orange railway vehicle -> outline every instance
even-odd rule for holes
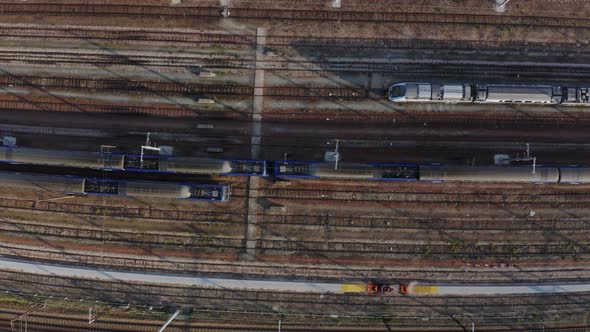
[[[406,284],[400,284],[399,289],[400,294],[405,295],[409,294],[408,293],[408,285]]]
[[[371,282],[367,284],[367,293],[372,294],[380,293],[383,294],[388,294],[393,293],[394,289],[394,288],[388,285],[380,284],[375,282]]]

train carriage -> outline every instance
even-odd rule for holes
[[[444,101],[448,102],[471,101],[473,100],[472,86],[469,84],[444,84],[422,83],[400,83],[391,86],[388,91],[388,97],[390,101],[398,102],[413,101]]]
[[[57,176],[41,174],[18,173],[10,172],[0,172],[0,186],[13,188],[35,190],[51,192],[56,192],[66,194],[84,194],[84,178],[65,176]]]
[[[571,184],[590,183],[590,168],[586,167],[572,166],[559,166],[560,176],[560,183]]]
[[[469,166],[424,165],[419,166],[420,173],[419,177],[421,181],[440,182],[451,182],[456,181],[463,182],[519,182],[542,183],[559,183],[559,168],[555,167],[536,167],[534,174],[531,167],[525,167],[479,166],[475,167]]]
[[[122,170],[124,167],[124,156],[119,154],[105,154],[98,152],[68,151],[60,150],[51,150],[28,148],[6,147],[0,147],[0,161],[12,163],[24,163],[38,165],[42,165],[85,168],[104,169]]]
[[[160,159],[159,171],[164,171],[191,174],[220,174],[229,173],[231,170],[231,163],[227,161],[218,159],[208,158],[196,158],[174,157],[164,158]]]
[[[118,180],[99,178],[87,178],[75,176],[67,176],[26,173],[0,172],[0,186],[14,188],[46,191],[67,194],[111,195],[120,196],[143,197],[155,198],[200,200],[226,202],[230,197],[230,187],[226,185],[217,185],[182,183],[173,183],[149,181]]]
[[[337,166],[333,163],[306,161],[275,161],[274,166],[274,173],[276,177],[285,178],[313,178],[317,179],[321,178],[344,179],[377,180],[400,180],[413,181],[417,180],[418,172],[417,164],[375,163],[368,164],[358,163],[339,163]]]
[[[477,85],[477,93],[475,101],[479,102],[494,103],[541,103],[550,104],[559,103],[561,100],[561,92],[559,87],[535,85],[501,85]]]
[[[97,194],[138,197],[198,200],[224,202],[230,200],[230,187],[226,185],[217,185],[184,183],[175,183],[148,181],[115,180],[107,179],[94,179],[86,179],[85,186],[85,192],[89,194]]]
[[[590,87],[565,87],[557,85],[495,84],[455,83],[443,83],[445,84],[422,82],[418,83],[408,82],[402,82],[390,86],[387,93],[388,100],[395,102],[423,102],[428,101],[451,102],[494,103],[519,103],[542,104],[590,104]]]
[[[230,165],[230,172],[224,173],[224,175],[235,176],[267,176],[267,162],[264,160],[237,159],[229,159]]]

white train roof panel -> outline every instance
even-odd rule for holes
[[[182,173],[208,174],[211,173],[228,173],[232,170],[231,167],[231,163],[228,161],[216,159],[208,158],[188,158],[182,157],[180,158],[172,158],[168,159],[167,170]]]
[[[443,98],[445,99],[443,100],[460,100],[464,98],[463,86],[461,85],[444,85],[443,88],[444,94]]]
[[[549,102],[553,102],[553,90],[551,86],[530,86],[508,85],[487,85],[488,92],[486,101],[494,102],[511,101]]]
[[[557,183],[559,179],[559,170],[556,168],[549,168],[537,167],[534,174],[531,167],[510,167],[488,166],[471,167],[469,166],[420,166],[420,180],[429,181],[456,181],[479,182],[485,181],[488,182],[544,182]]]
[[[171,183],[165,183],[141,181],[133,181],[129,182],[123,182],[119,183],[119,193],[122,195],[141,197],[152,197],[171,198],[178,199],[190,197],[190,187],[186,185],[175,184]]]
[[[339,163],[338,167],[339,168],[335,169],[335,164],[331,163],[319,163],[310,165],[310,175],[315,176],[331,178],[360,178],[365,179],[374,177],[374,171],[373,167],[364,164],[348,163]]]
[[[432,97],[432,85],[430,84],[419,84],[418,87],[418,98],[421,99],[431,99]]]

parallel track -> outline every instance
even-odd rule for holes
[[[486,205],[509,205],[520,204],[529,206],[555,208],[587,208],[590,197],[590,192],[566,192],[521,194],[508,192],[504,193],[490,193],[472,192],[450,193],[424,192],[371,192],[324,190],[294,189],[277,188],[261,190],[260,197],[271,199],[284,199],[306,201],[317,201],[336,202],[340,201],[370,202],[382,203],[386,202],[408,204],[441,204],[446,205],[463,204]]]
[[[141,92],[159,95],[184,95],[204,97],[211,96],[219,96],[252,97],[254,93],[254,88],[249,86],[233,85],[187,83],[172,81],[134,81],[122,79],[93,79],[62,77],[24,76],[2,75],[0,79],[0,84],[21,87],[26,86],[41,90],[50,89],[77,89],[112,92],[120,91],[129,92]],[[368,90],[361,88],[328,88],[296,87],[269,87],[265,89],[265,95],[277,97],[318,98],[340,98],[363,99],[368,98]]]
[[[349,111],[327,111],[315,112],[296,110],[275,111],[269,110],[264,112],[264,118],[268,121],[283,121],[324,120],[328,118],[333,121],[358,120],[360,115],[364,121],[384,123],[391,123],[393,118],[397,124],[412,124],[416,123],[464,125],[494,127],[494,128],[526,124],[541,127],[580,128],[590,125],[590,115],[579,112],[568,113],[564,112],[552,114],[546,113],[527,114],[522,112],[515,114],[494,114],[489,112],[483,116],[459,113],[450,114],[445,112],[375,112],[368,109],[366,113]],[[5,110],[90,113],[135,114],[143,114],[164,117],[170,117],[204,119],[238,119],[247,120],[251,118],[251,112],[247,111],[228,108],[221,112],[213,112],[205,106],[167,105],[161,104],[156,107],[151,106],[93,103],[82,101],[70,102],[66,99],[53,101],[37,101],[29,97],[19,100],[18,96],[8,96],[0,95],[0,110]],[[383,99],[383,103],[389,102]]]
[[[152,232],[124,230],[103,229],[77,226],[62,226],[22,222],[0,221],[0,229],[5,236],[11,234],[15,236],[49,237],[58,238],[63,241],[70,241],[74,243],[77,241],[83,241],[111,245],[125,245],[134,248],[156,248],[163,249],[168,248],[188,250],[214,251],[218,248],[242,248],[242,239],[229,236],[213,236],[206,233],[202,234],[193,234],[164,232]]]
[[[9,40],[14,39],[20,40],[27,39],[84,40],[91,42],[102,41],[125,43],[162,43],[194,45],[199,44],[217,44],[226,46],[237,45],[253,47],[256,42],[256,36],[245,34],[210,33],[204,32],[179,30],[139,29],[92,27],[79,26],[53,27],[18,25],[6,26],[0,25],[0,38]],[[489,50],[541,52],[548,53],[562,53],[567,52],[590,53],[590,46],[572,43],[500,42],[490,42],[475,40],[452,40],[377,38],[331,37],[303,37],[283,35],[267,35],[266,46],[283,46],[299,48],[332,48],[415,49],[448,50]]]
[[[138,219],[172,220],[199,221],[207,222],[211,221],[210,212],[204,211],[188,211],[159,209],[151,207],[140,208],[136,207],[112,206],[99,206],[87,204],[76,204],[52,201],[24,200],[20,199],[2,198],[0,201],[0,207],[46,212],[78,214],[82,215],[122,217]],[[226,220],[226,218],[231,218],[231,214],[217,215],[220,220]]]
[[[426,316],[444,326],[449,325],[455,326],[461,318],[481,325],[495,323],[518,323],[519,319],[514,314],[516,310],[525,310],[543,313],[552,313],[551,321],[576,321],[587,318],[586,308],[590,303],[590,296],[586,294],[579,294],[485,297],[485,304],[480,297],[431,297],[418,301],[412,297],[394,296],[379,296],[363,294],[352,294],[348,295],[326,294],[322,295],[287,292],[251,291],[210,289],[177,285],[154,285],[141,282],[134,283],[111,281],[97,281],[74,279],[63,276],[44,276],[22,273],[0,272],[0,285],[5,289],[33,294],[39,289],[45,290],[41,295],[50,294],[56,297],[84,298],[88,300],[100,299],[105,302],[121,302],[120,297],[125,294],[127,302],[136,305],[154,304],[162,301],[171,302],[183,307],[192,308],[197,302],[199,310],[226,310],[231,307],[230,312],[242,312],[273,313],[274,305],[279,305],[291,315],[298,314],[310,315],[314,317],[335,314],[350,318],[357,316],[365,317],[368,311],[374,317],[411,319]],[[396,310],[391,310],[391,304],[395,304]]]
[[[260,228],[269,230],[272,239],[263,239],[257,240],[257,248],[266,254],[275,255],[285,255],[331,257],[354,256],[372,257],[386,259],[410,259],[417,256],[423,258],[428,257],[476,259],[482,257],[509,260],[521,260],[529,258],[570,255],[580,258],[586,257],[589,253],[586,249],[587,244],[567,240],[545,244],[534,244],[529,243],[505,245],[501,243],[487,244],[469,243],[461,240],[451,241],[445,244],[378,243],[357,241],[353,242],[339,241],[307,241],[296,238],[285,238],[270,227],[260,224]],[[127,232],[113,231],[106,232],[98,229],[74,229],[70,227],[61,227],[5,223],[9,229],[18,228],[24,234],[30,233],[36,236],[51,236],[70,240],[79,237],[103,243],[138,245],[143,240],[147,241],[146,246],[155,245],[180,245],[184,248],[206,248],[223,249],[223,253],[234,254],[244,251],[244,243],[239,239],[229,240],[223,237],[197,236],[189,236],[137,234],[132,236]],[[66,204],[61,208],[72,207],[72,204]],[[101,207],[89,207],[99,209]]]
[[[274,8],[269,9],[236,8],[230,7],[231,18],[238,19],[274,20],[317,21],[396,23],[423,23],[456,24],[509,26],[544,27],[577,28],[590,28],[590,19],[553,16],[490,15],[480,14],[434,13],[402,12],[397,13],[383,12],[359,12],[332,10],[298,10]],[[6,15],[38,14],[51,15],[104,16],[146,17],[164,17],[189,19],[204,18],[221,19],[221,12],[220,7],[156,6],[111,5],[99,4],[66,4],[44,3],[0,3],[0,13]]]
[[[0,50],[0,60],[5,62],[54,65],[59,64],[67,65],[72,64],[79,65],[83,64],[97,66],[130,66],[185,69],[189,67],[198,65],[210,70],[251,70],[257,68],[274,71],[298,71],[313,72],[318,74],[336,72],[373,73],[394,73],[398,75],[422,75],[428,77],[444,75],[448,76],[450,71],[455,76],[465,77],[485,74],[486,80],[518,76],[520,80],[543,78],[546,84],[547,78],[563,80],[586,78],[590,77],[590,69],[586,65],[573,63],[556,66],[549,64],[528,65],[519,63],[497,64],[492,62],[459,63],[448,62],[438,63],[415,63],[403,61],[389,61],[385,60],[375,61],[361,59],[341,60],[326,60],[272,57],[256,61],[246,56],[239,58],[224,56],[209,56],[178,54],[171,56],[167,54],[148,55],[133,53],[109,53],[90,51],[74,51],[62,52],[39,50],[24,51],[10,50]]]
[[[498,231],[581,231],[590,229],[590,218],[534,218],[534,220],[497,218],[434,217],[425,217],[413,216],[409,217],[389,216],[338,215],[333,212],[319,213],[314,211],[308,214],[291,214],[287,213],[275,214],[261,214],[265,224],[275,225],[275,227],[288,226],[310,228],[327,228],[333,230],[349,230],[354,231],[362,229],[369,229],[377,231],[404,230],[429,231],[439,229],[447,231],[471,231],[475,229],[479,232]]]
[[[407,282],[422,278],[441,280],[461,280],[466,277],[465,269],[483,274],[478,280],[482,282],[538,281],[549,282],[558,282],[577,281],[590,273],[590,269],[585,261],[556,263],[549,262],[540,268],[534,268],[535,264],[528,262],[512,263],[502,260],[477,264],[459,261],[426,262],[419,264],[398,260],[392,261],[364,259],[328,262],[318,265],[311,260],[297,264],[298,260],[279,259],[283,264],[272,263],[278,257],[268,256],[259,256],[263,262],[254,262],[250,263],[237,261],[235,255],[216,256],[214,260],[190,258],[180,258],[114,254],[110,254],[106,251],[93,253],[86,253],[57,248],[36,248],[3,243],[0,247],[0,255],[17,259],[24,258],[41,262],[101,268],[122,268],[141,271],[190,273],[192,272],[233,275],[237,278],[247,276],[254,278],[259,278],[270,275],[288,277],[295,280],[307,280],[311,279],[328,281],[341,280],[354,280],[372,278],[389,278],[393,272],[398,280]],[[420,269],[420,265],[436,266],[436,269]],[[514,271],[515,265],[519,271]],[[365,267],[371,265],[370,270]]]

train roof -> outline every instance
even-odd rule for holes
[[[445,181],[504,182],[544,182],[557,183],[559,180],[559,169],[554,167],[537,167],[534,174],[531,167],[513,167],[491,166],[431,166],[425,165],[420,167],[420,180],[427,181]]]
[[[165,161],[161,161],[161,167],[163,170],[172,171],[180,173],[211,174],[209,173],[227,173],[231,172],[231,162],[226,160],[207,158],[176,157],[174,158],[170,158]]]
[[[108,157],[99,152],[75,151],[38,149],[32,148],[0,147],[0,160],[11,162],[36,164],[41,165],[48,165],[93,168],[112,168],[123,169],[123,164],[124,156],[114,154]]]
[[[348,163],[339,163],[337,170],[334,163],[317,163],[310,166],[310,175],[314,176],[336,178],[373,178],[375,173],[374,167],[366,164]]]
[[[405,99],[432,99],[432,87],[430,83],[405,83]]]
[[[82,178],[76,177],[30,173],[0,172],[0,186],[5,187],[34,190],[64,193],[84,193],[84,179]]]
[[[143,197],[175,198],[173,199],[189,198],[191,195],[189,185],[182,185],[175,183],[166,183],[142,181],[126,181],[124,182],[119,182],[119,194],[122,195]]]
[[[513,85],[484,85],[487,89],[487,96],[486,101],[494,102],[513,101],[547,102],[553,102],[553,88],[550,86],[535,86]]]

